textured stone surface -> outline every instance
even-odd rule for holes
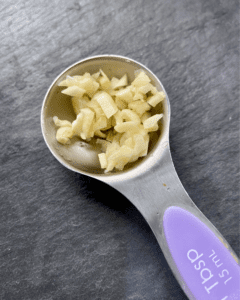
[[[88,56],[108,53],[128,56],[148,66],[161,80],[171,100],[171,120],[170,141],[173,158],[177,171],[187,191],[197,205],[226,238],[239,257],[240,252],[239,237],[239,47],[238,1],[198,0],[170,1],[110,1],[98,0],[12,1],[1,2],[0,21],[0,104],[1,162],[0,185],[0,299],[7,300],[53,299],[60,300],[76,299],[87,300],[118,300],[187,299],[173,276],[149,227],[135,208],[124,198],[117,200],[118,193],[102,183],[73,173],[61,166],[50,153],[44,143],[40,128],[40,110],[44,96],[53,79],[69,65]]]

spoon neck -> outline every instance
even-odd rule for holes
[[[165,210],[170,206],[176,205],[179,206],[186,207],[194,205],[192,201],[186,192],[177,174],[174,166],[172,160],[169,148],[169,146],[167,146],[162,153],[161,156],[157,163],[143,173],[133,178],[124,181],[117,181],[112,184],[111,185],[131,201],[141,213],[149,224],[153,220],[156,215],[158,217],[164,214]]]

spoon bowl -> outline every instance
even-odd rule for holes
[[[103,181],[116,189],[131,201],[147,221],[153,232],[177,280],[189,299],[201,299],[206,300],[218,299],[223,300],[240,299],[240,275],[239,260],[228,243],[213,225],[195,205],[183,187],[176,173],[171,157],[169,145],[170,103],[167,94],[158,78],[146,67],[140,63],[126,57],[113,55],[100,55],[85,59],[76,63],[65,70],[55,79],[46,94],[41,111],[41,126],[44,139],[50,151],[61,164],[73,171]],[[114,76],[119,78],[127,73],[129,81],[133,81],[135,72],[141,69],[146,73],[159,91],[163,90],[166,96],[165,100],[154,108],[154,113],[164,113],[158,131],[150,136],[149,150],[147,156],[134,163],[128,164],[123,171],[117,172],[104,173],[100,167],[97,154],[101,152],[94,139],[89,144],[76,138],[70,145],[61,145],[56,140],[56,130],[53,120],[54,115],[71,122],[76,118],[69,97],[62,94],[58,84],[68,76],[82,75],[86,72],[92,74],[98,71],[103,70],[110,78]]]
[[[86,72],[92,74],[102,69],[107,76],[120,78],[125,74],[127,74],[129,82],[133,81],[135,77],[135,72],[141,69],[149,76],[153,85],[160,91],[166,92],[163,86],[159,80],[149,69],[133,60],[121,56],[105,55],[101,55],[88,58],[78,62],[63,71],[54,81],[50,87],[45,97],[42,108],[41,119],[42,130],[45,141],[53,155],[65,166],[73,171],[100,179],[105,181],[109,177],[114,175],[116,180],[118,176],[123,177],[130,171],[135,172],[141,172],[146,166],[150,164],[154,157],[159,157],[162,146],[168,143],[170,112],[170,106],[168,97],[151,110],[155,113],[164,113],[164,116],[160,122],[159,130],[150,134],[149,151],[149,155],[144,158],[140,158],[137,162],[128,164],[122,172],[112,172],[109,174],[105,174],[99,163],[97,154],[101,152],[94,137],[89,144],[77,138],[73,139],[70,145],[61,145],[56,140],[56,128],[53,121],[53,117],[57,116],[61,119],[67,120],[71,122],[76,119],[69,96],[60,93],[64,88],[57,85],[68,76],[82,75]]]

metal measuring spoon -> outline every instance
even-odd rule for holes
[[[104,174],[99,164],[97,155],[100,151],[94,140],[89,143],[84,142],[77,138],[69,145],[61,145],[56,140],[56,129],[52,119],[55,116],[72,122],[75,118],[71,102],[67,96],[62,94],[58,84],[69,75],[81,75],[87,72],[91,74],[97,72],[100,68],[109,76],[121,77],[127,72],[130,83],[133,81],[135,71],[141,69],[148,75],[159,91],[163,90],[167,94],[158,78],[146,67],[130,58],[112,55],[101,55],[88,58],[78,62],[65,70],[57,77],[48,90],[43,103],[41,114],[41,126],[44,139],[49,149],[59,162],[69,169],[78,173],[95,178],[108,184],[113,187],[129,199],[145,218],[152,230],[177,280],[189,299],[220,300],[240,299],[240,273],[239,260],[227,242],[213,225],[194,204],[183,187],[175,170],[171,157],[169,145],[170,105],[167,95],[165,101],[154,108],[154,113],[163,113],[164,115],[159,131],[151,136],[148,155],[143,159],[131,164],[123,171]]]

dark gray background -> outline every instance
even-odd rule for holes
[[[0,20],[0,102],[1,193],[0,210],[0,299],[17,300],[47,299],[118,300],[187,299],[173,276],[151,231],[142,217],[127,199],[119,197],[118,193],[106,185],[67,170],[51,155],[43,140],[40,127],[40,110],[45,93],[56,76],[72,63],[89,56],[103,54],[118,54],[135,59],[149,67],[161,80],[170,98],[172,114],[171,118],[170,143],[174,163],[182,183],[196,204],[225,237],[238,255],[240,254],[239,237],[239,65],[239,44],[238,1],[228,0],[108,1],[102,0],[86,1],[63,0],[13,1],[1,1]]]

